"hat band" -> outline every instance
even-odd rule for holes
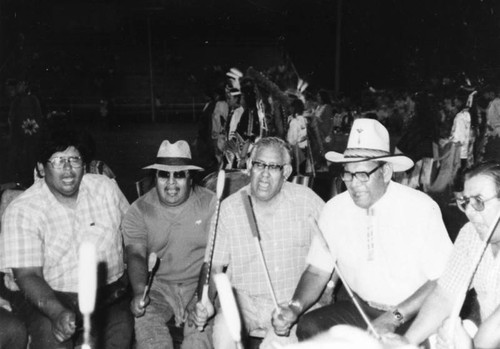
[[[345,150],[344,155],[345,158],[372,158],[391,155],[390,152],[385,151],[381,150],[364,148],[349,148]]]
[[[156,164],[168,165],[173,166],[181,166],[192,165],[192,159],[183,157],[157,157],[156,160]]]

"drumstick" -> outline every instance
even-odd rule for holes
[[[78,294],[78,301],[80,312],[82,313],[84,322],[84,329],[82,349],[90,349],[90,332],[91,328],[90,321],[90,317],[94,309],[96,297],[97,281],[97,254],[95,245],[90,242],[82,242],[79,249],[79,269],[78,273],[79,277]]]
[[[140,302],[140,306],[143,307],[145,306],[145,300],[147,295],[148,295],[152,282],[154,274],[154,269],[157,263],[158,259],[157,254],[153,252],[149,254],[148,263],[148,281],[143,294],[142,298]]]
[[[208,257],[206,276],[205,278],[200,301],[205,308],[210,307],[210,303],[208,297],[209,283],[211,271],[213,252],[215,245],[216,235],[219,217],[219,212],[221,198],[223,194],[225,185],[225,172],[222,168],[218,174],[217,180],[216,193],[217,198],[215,211],[213,228],[210,239],[209,250],[209,259]],[[203,327],[197,329],[202,331]]]
[[[225,273],[220,273],[215,275],[214,276],[214,280],[218,293],[224,318],[230,334],[232,338],[236,343],[238,349],[243,349],[243,346],[241,342],[241,322],[239,313],[233,292],[229,279]]]
[[[498,225],[500,221],[500,211],[499,211],[493,223],[490,227],[485,239],[483,242],[483,246],[481,252],[473,263],[471,269],[472,271],[467,283],[463,286],[465,286],[459,294],[456,299],[450,314],[450,318],[451,322],[449,330],[449,338],[453,338],[454,334],[454,330],[456,325],[460,318],[459,319],[460,312],[468,290],[470,285],[477,270],[484,254],[488,246],[490,240]]]
[[[265,273],[265,277],[276,311],[279,312],[280,310],[274,290],[272,284],[270,276],[265,260],[260,242],[260,236],[251,198],[251,196],[246,194],[242,192],[243,201],[247,216],[253,236],[257,251]]]
[[[336,260],[334,263],[334,267],[347,292],[366,324],[368,328],[376,339],[381,340],[382,338],[375,329],[369,318],[363,310],[357,299],[351,289],[349,285],[344,278],[338,266]],[[312,222],[313,230],[315,234],[318,238],[321,244],[331,253],[331,250],[328,243],[323,234],[315,218],[311,216],[309,217]]]

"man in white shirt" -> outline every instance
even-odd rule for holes
[[[357,299],[378,333],[395,332],[402,333],[416,314],[425,298],[431,291],[444,268],[452,246],[444,225],[438,205],[423,193],[391,181],[392,173],[409,169],[413,166],[412,160],[402,154],[390,155],[389,133],[378,121],[370,119],[357,119],[353,124],[345,153],[328,152],[325,157],[328,161],[344,164],[342,176],[348,191],[333,197],[325,206],[319,220],[320,232],[314,242],[308,256],[308,265],[289,304],[273,314],[274,327],[277,334],[286,335],[290,327],[299,319],[297,333],[299,340],[304,340],[339,324],[346,324],[366,328],[366,323],[351,300],[339,301],[303,315],[318,297],[329,280],[334,267],[338,268]]]

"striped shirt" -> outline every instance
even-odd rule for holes
[[[317,219],[325,203],[312,191],[307,187],[291,183],[285,182],[271,207],[264,209],[254,202],[254,210],[261,239],[260,241],[272,284],[279,304],[290,300],[306,265],[306,259],[314,232],[310,217]],[[263,307],[270,302],[271,298],[264,271],[252,233],[243,203],[242,191],[246,196],[251,187],[246,186],[223,201],[221,205],[219,221],[213,257],[213,266],[228,266],[227,270],[233,285],[237,291],[252,297],[258,297]]]
[[[45,281],[55,290],[66,292],[78,292],[78,249],[81,241],[90,241],[96,243],[99,263],[106,263],[107,284],[116,281],[124,272],[122,240],[119,228],[122,217],[130,205],[113,180],[101,175],[85,174],[83,178],[79,190],[76,208],[70,209],[58,202],[44,181],[37,182],[15,199],[7,208],[2,218],[2,227],[0,237],[0,271],[11,273],[11,268],[19,268],[42,267]]]
[[[466,289],[478,260],[484,248],[484,243],[480,238],[473,225],[469,221],[461,230],[455,242],[453,251],[443,274],[438,283],[446,292],[457,297]],[[472,280],[470,287],[475,289],[480,307],[482,322],[491,315],[500,304],[500,256],[494,256],[490,245],[486,249]]]

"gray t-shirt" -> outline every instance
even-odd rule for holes
[[[160,264],[154,278],[159,285],[164,282],[169,283],[189,283],[198,279],[209,235],[211,217],[214,211],[216,198],[214,193],[203,187],[196,187],[191,193],[187,201],[175,210],[175,214],[160,203],[156,189],[154,188],[134,202],[124,217],[122,224],[122,230],[125,246],[132,244],[140,244],[147,247],[148,256],[152,251],[156,253],[160,259]]]

